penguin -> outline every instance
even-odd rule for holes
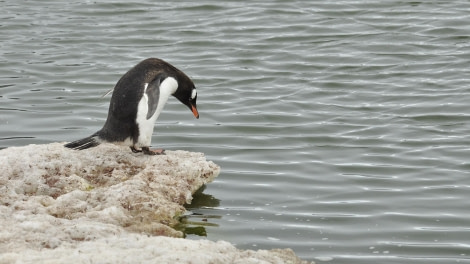
[[[77,150],[87,149],[98,145],[105,142],[121,145],[129,146],[133,153],[141,152],[147,155],[154,155],[165,154],[163,150],[151,150],[150,147],[155,123],[169,97],[172,95],[189,108],[197,119],[199,118],[196,102],[197,98],[197,92],[194,84],[190,78],[184,73],[172,65],[165,61],[157,58],[149,58],[140,62],[121,77],[115,86],[110,92],[113,92],[109,107],[107,119],[104,125],[100,130],[88,137],[65,144],[65,147]]]

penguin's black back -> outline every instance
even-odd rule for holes
[[[136,66],[123,75],[114,88],[109,107],[107,119],[102,129],[98,133],[99,137],[111,142],[123,141],[130,137],[135,142],[139,134],[138,127],[136,123],[137,110],[138,104],[143,95],[145,80],[145,72],[139,71]]]

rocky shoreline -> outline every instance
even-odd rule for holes
[[[31,145],[0,150],[0,224],[4,227],[0,233],[0,263],[46,262],[51,263],[210,263],[306,263],[296,257],[291,249],[257,250],[239,250],[226,241],[191,240],[179,238],[184,234],[171,228],[178,223],[178,217],[185,212],[183,205],[191,202],[193,193],[219,175],[220,167],[212,162],[206,160],[203,154],[184,151],[166,151],[167,155],[153,156],[132,153],[128,148],[107,144],[83,151],[77,151],[64,148],[62,142],[42,145]]]

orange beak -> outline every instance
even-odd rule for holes
[[[199,114],[197,109],[195,105],[191,104],[191,110],[193,114],[197,119],[199,118]]]

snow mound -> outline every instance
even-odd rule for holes
[[[193,193],[205,184],[211,182],[220,172],[219,166],[205,159],[204,154],[181,151],[166,151],[167,155],[153,156],[132,153],[129,148],[106,144],[87,150],[77,151],[64,148],[62,142],[43,145],[31,145],[0,150],[0,226],[0,263],[27,263],[31,262],[66,263],[262,263],[302,263],[291,250],[251,251],[241,251],[224,241],[214,242],[203,240],[194,241],[171,237],[181,237],[182,233],[170,228],[178,222],[177,217],[185,211],[183,204],[191,202]]]

